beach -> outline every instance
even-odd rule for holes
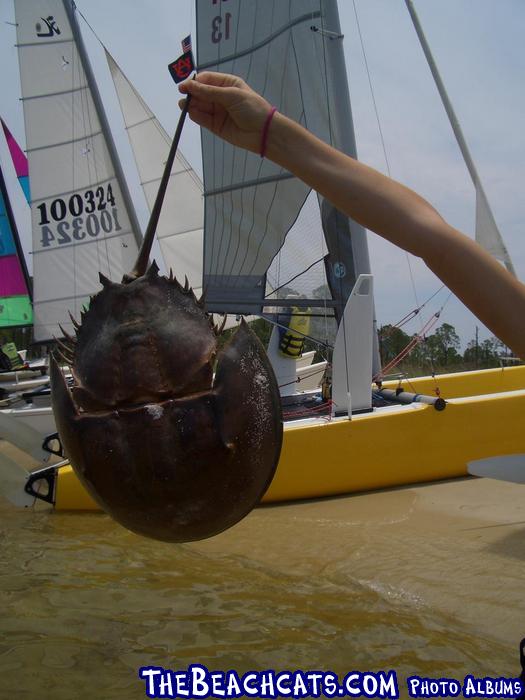
[[[525,553],[525,487],[491,480],[471,478],[335,498],[258,508],[234,528],[210,540],[181,545],[152,542],[126,531],[105,515],[96,513],[57,513],[42,506],[24,511],[1,501],[1,621],[0,666],[4,694],[42,698],[146,698],[145,683],[137,677],[140,666],[155,665],[175,670],[200,662],[211,670],[330,670],[342,675],[349,671],[397,670],[401,697],[407,697],[405,678],[414,674],[432,677],[519,676],[518,642],[525,634],[522,576]]]

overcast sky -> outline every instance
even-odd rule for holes
[[[525,4],[524,0],[415,0],[415,6],[484,185],[491,207],[520,279],[525,279],[525,197],[522,192],[525,181]],[[474,229],[474,190],[411,23],[404,0],[354,0],[392,176],[426,197],[450,223],[472,236]],[[77,0],[77,5],[98,36],[171,134],[178,118],[177,92],[165,65],[180,53],[180,40],[193,29],[195,14],[192,0]],[[411,258],[410,269],[405,253],[369,233],[369,244],[376,289],[376,305],[379,324],[396,322],[418,303],[422,303],[441,285],[419,260]],[[339,7],[359,158],[387,173],[352,0],[340,0]],[[12,0],[0,0],[0,57],[2,68],[0,114],[23,147],[25,140],[20,101]],[[441,320],[453,324],[466,344],[479,325],[481,339],[490,335],[454,297],[447,302]],[[195,125],[186,125],[181,146],[186,157],[200,173],[200,140]],[[29,246],[29,217],[19,192],[10,186],[25,245]],[[413,332],[444,302],[448,295],[443,291],[406,331]],[[0,142],[0,156],[7,182],[12,185],[12,169],[2,138]],[[96,68],[105,69],[96,45],[90,42]],[[115,101],[107,74],[103,97]],[[121,125],[116,119],[116,140],[125,149]],[[142,197],[132,173],[132,189],[137,200]]]

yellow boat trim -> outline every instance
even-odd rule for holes
[[[434,396],[438,387],[441,396],[446,399],[474,396],[515,390],[525,388],[525,364],[520,366],[506,367],[457,373],[451,373],[439,375],[405,379],[400,381],[392,380],[383,382],[383,388],[394,389],[401,385],[404,391]]]
[[[394,407],[356,416],[351,420],[313,421],[292,423],[285,426],[282,454],[275,477],[263,501],[270,502],[328,496],[458,477],[467,475],[467,462],[486,457],[525,451],[523,420],[525,413],[525,389],[515,387],[525,385],[525,366],[501,370],[488,370],[470,374],[477,375],[477,383],[464,375],[443,375],[437,378],[442,394],[448,401],[446,409],[440,412],[425,404]],[[81,485],[71,467],[62,467],[58,473],[55,508],[60,509],[93,510],[99,508]],[[431,387],[436,385],[436,378],[422,378],[402,384],[406,391],[432,394]],[[449,395],[459,396],[464,389],[473,389],[474,385],[497,393],[448,399]],[[397,382],[389,382],[389,388],[396,388]]]

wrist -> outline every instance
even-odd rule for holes
[[[261,134],[260,146],[259,151],[261,158],[265,158],[268,144],[269,131],[273,118],[277,111],[277,107],[272,106],[269,110],[264,122]]]
[[[272,118],[268,129],[266,149],[266,158],[267,158],[297,175],[296,171],[302,168],[301,164],[304,156],[309,150],[306,140],[309,134],[297,123],[280,112],[276,111]]]

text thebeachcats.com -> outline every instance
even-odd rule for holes
[[[280,697],[301,698],[338,697],[399,698],[398,674],[394,670],[374,672],[352,671],[341,677],[332,672],[294,670],[277,672],[273,670],[257,671],[240,674],[233,670],[225,671],[209,671],[204,665],[192,664],[185,670],[175,671],[155,666],[144,666],[139,669],[139,678],[144,681],[147,698],[276,698]],[[523,685],[519,678],[489,677],[478,678],[470,674],[462,679],[410,676],[405,679],[409,696],[416,698],[456,697],[477,698],[518,698],[523,691]]]

